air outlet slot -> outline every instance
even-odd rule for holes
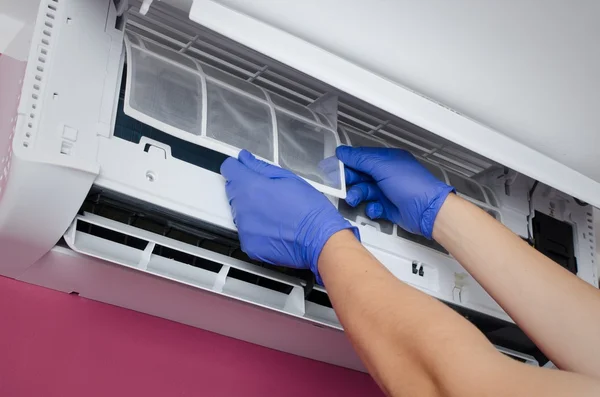
[[[313,289],[308,295],[306,298],[307,301],[323,306],[330,308],[333,308],[332,304],[327,294],[323,292],[316,289]]]
[[[234,279],[257,285],[267,289],[285,294],[289,294],[292,290],[293,286],[282,283],[260,276],[233,268],[228,271],[228,277]]]
[[[140,250],[144,250],[147,245],[147,241],[113,230],[96,225],[81,220],[77,222],[77,230],[97,237]]]
[[[152,253],[158,256],[173,260],[212,272],[217,273],[222,269],[222,265],[190,254],[159,245],[156,245]]]

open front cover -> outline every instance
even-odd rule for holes
[[[322,192],[341,198],[345,198],[345,185],[342,163],[335,158],[335,148],[341,144],[337,131],[337,96],[331,96],[307,107],[241,79],[163,45],[144,38],[129,31],[126,36],[127,60],[127,79],[124,112],[146,124],[179,138],[231,156],[236,157],[241,149],[248,150],[261,159],[294,172]]]

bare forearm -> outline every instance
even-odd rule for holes
[[[386,269],[348,232],[340,232],[332,237],[323,250],[319,262],[319,268],[337,314],[356,350],[374,378],[391,395],[456,395],[470,387],[474,392],[478,386],[471,383],[477,378],[480,386],[491,387],[498,365],[503,365],[505,358],[500,355],[478,330],[460,316],[436,300],[398,280]],[[491,382],[479,382],[486,378]],[[478,395],[467,393],[461,395]]]
[[[600,378],[600,315],[600,292],[567,271],[530,247],[517,236],[481,210],[457,196],[450,195],[439,213],[434,226],[433,237],[448,250],[502,307],[555,364],[564,369]]]
[[[600,388],[598,382],[577,374],[534,368],[509,359],[498,353],[479,331],[463,318],[436,300],[398,280],[386,269],[347,231],[342,231],[330,237],[319,258],[319,268],[335,310],[351,342],[371,374],[386,393],[393,396],[507,396],[527,396],[534,395],[557,396],[596,396]]]

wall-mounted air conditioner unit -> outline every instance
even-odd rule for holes
[[[363,369],[343,333],[324,288],[316,285],[310,272],[272,267],[250,259],[241,251],[218,167],[226,157],[245,147],[267,161],[292,170],[329,196],[344,216],[360,228],[364,245],[399,279],[443,301],[475,323],[503,353],[534,365],[545,360],[540,351],[449,253],[437,243],[409,233],[388,222],[369,220],[362,209],[345,206],[343,172],[328,178],[321,174],[317,163],[332,155],[337,145],[399,147],[411,151],[432,173],[561,265],[597,287],[592,206],[600,204],[598,160],[556,155],[564,139],[551,130],[549,143],[534,125],[501,123],[482,110],[479,122],[402,86],[401,72],[389,73],[398,56],[387,52],[395,31],[390,19],[408,11],[370,9],[367,1],[350,11],[323,4],[279,2],[267,11],[242,1],[180,1],[40,0],[36,18],[18,36],[28,43],[27,59],[9,53],[0,56],[0,242],[2,275],[141,311],[285,351],[352,368]],[[595,146],[585,130],[568,131],[576,147]],[[363,28],[349,25],[363,6]],[[436,31],[431,25],[416,32],[428,40]],[[492,109],[509,121],[511,109]],[[335,18],[335,13],[346,10],[349,18]],[[514,137],[524,131],[532,132],[521,140]]]

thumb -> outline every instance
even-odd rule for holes
[[[228,181],[248,180],[250,178],[259,176],[235,158],[229,157],[222,164],[220,168],[220,172],[223,177]]]
[[[292,172],[270,164],[258,159],[252,154],[244,149],[239,152],[238,158],[241,163],[251,170],[259,174],[269,178],[291,177],[295,176]]]

